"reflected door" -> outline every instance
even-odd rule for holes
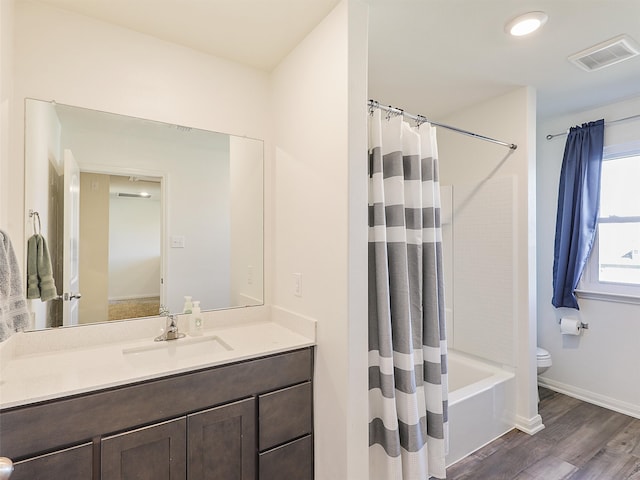
[[[65,149],[64,154],[64,204],[63,277],[63,325],[78,325],[78,301],[80,297],[79,288],[79,238],[80,192],[80,170],[71,150]]]

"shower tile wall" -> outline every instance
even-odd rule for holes
[[[453,285],[453,196],[453,190],[452,186],[446,185],[441,185],[440,189],[441,201],[441,218],[442,234],[443,264],[445,287],[445,299],[446,319],[447,341],[448,348],[454,348],[454,330],[453,325],[454,321],[453,308],[453,300],[454,296]]]
[[[452,253],[453,275],[452,302],[454,318],[453,327],[448,329],[454,349],[501,364],[515,366],[514,350],[516,334],[516,307],[514,299],[517,289],[515,260],[517,252],[517,217],[515,208],[516,188],[516,176],[511,175],[484,181],[479,184],[457,184],[453,186],[453,213],[452,234],[442,240],[454,243],[447,248]]]

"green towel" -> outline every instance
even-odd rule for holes
[[[40,298],[40,291],[38,283],[37,253],[37,242],[39,235],[34,235],[28,239],[27,252],[27,299],[33,299]]]
[[[57,298],[57,293],[53,277],[50,255],[45,239],[40,235],[36,234],[29,238],[28,242],[27,259],[27,298],[30,299],[40,298],[43,302]]]

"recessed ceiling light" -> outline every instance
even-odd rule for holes
[[[509,21],[505,26],[505,31],[514,36],[523,36],[532,33],[541,27],[547,21],[548,17],[547,13],[536,11],[538,12],[530,12],[519,16]]]

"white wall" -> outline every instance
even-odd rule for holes
[[[552,356],[553,366],[539,378],[541,383],[557,390],[640,418],[640,350],[637,345],[640,334],[640,305],[617,303],[598,300],[579,299],[580,310],[561,309],[557,310],[551,305],[554,238],[559,178],[566,137],[558,137],[549,141],[545,138],[547,134],[565,132],[569,127],[598,119],[613,120],[639,114],[640,98],[635,98],[588,111],[574,112],[538,123],[537,196],[538,226],[538,344],[548,350]],[[636,120],[605,127],[605,145],[640,140],[640,122]],[[579,338],[563,339],[559,330],[558,321],[561,315],[570,312],[571,316],[589,324],[589,329]]]
[[[318,319],[318,344],[315,375],[316,479],[368,479],[368,458],[366,270],[366,49],[366,6],[358,0],[343,1],[281,64],[271,77],[264,73],[120,28],[25,1],[16,6],[16,60],[15,125],[23,124],[22,102],[26,96],[212,130],[265,139],[266,176],[265,241],[265,302]],[[19,206],[9,214],[15,223],[23,225],[22,188],[18,188],[11,199]],[[292,276],[295,271],[303,274],[302,297],[292,295]],[[21,150],[10,168],[18,186],[22,179]],[[23,131],[12,133],[12,140],[20,145]]]
[[[361,0],[350,0],[348,16],[349,106],[349,199],[348,222],[349,235],[348,256],[348,328],[346,342],[347,356],[349,361],[347,372],[347,469],[345,477],[351,480],[367,480],[369,476],[368,442],[369,438],[368,379],[368,331],[368,250],[363,247],[368,241],[368,112],[366,102],[368,98],[367,83],[368,61],[368,5]],[[320,458],[320,462],[328,460]]]
[[[161,203],[159,199],[123,198],[111,196],[109,200],[109,265],[108,296],[109,300],[116,300],[160,296],[160,267],[161,245],[160,239],[161,227]]]
[[[437,129],[440,163],[440,180],[443,185],[453,185],[454,196],[453,217],[453,238],[464,245],[454,246],[454,291],[446,293],[453,295],[453,346],[474,355],[516,368],[516,424],[522,431],[533,432],[541,428],[536,399],[535,350],[536,342],[535,319],[535,152],[535,93],[532,89],[523,87],[447,117],[444,123],[519,145],[512,153],[507,148],[460,135],[442,128]],[[492,225],[487,233],[467,217],[468,238],[462,238],[456,232],[456,216],[462,217],[468,208],[474,208],[474,214],[486,214],[486,221],[479,224]],[[455,259],[456,250],[461,253],[460,248],[467,248],[468,266]],[[491,278],[499,267],[509,281],[501,289],[502,278]],[[491,236],[501,228],[506,239]],[[467,329],[474,329],[474,335],[467,335]],[[459,293],[455,286],[463,287]],[[493,331],[489,337],[483,333]]]
[[[14,55],[13,48],[14,0],[2,0],[0,4],[0,229],[4,230],[9,234],[10,238],[21,237],[22,224],[10,223],[9,213],[14,183],[10,181],[10,174],[9,165],[11,152],[10,145],[10,139],[13,133],[11,126],[12,112],[13,80],[13,63]]]
[[[268,75],[263,72],[201,53],[105,23],[27,1],[16,4],[15,79],[15,126],[23,123],[23,102],[25,97],[37,98],[134,116],[268,140],[269,90]],[[18,145],[16,161],[11,163],[9,173],[19,187],[12,195],[14,208],[9,214],[13,222],[23,224],[22,181],[23,171],[21,143],[23,132],[17,128],[10,138]],[[181,268],[193,271],[191,262],[182,262],[174,271]],[[187,201],[196,202],[204,201],[192,196]],[[194,191],[194,195],[207,195],[202,191]],[[22,244],[22,238],[16,238],[13,243]],[[185,291],[180,294],[197,293]]]
[[[499,174],[494,178],[485,179],[480,182],[462,183],[454,182],[452,186],[453,194],[453,291],[453,317],[450,322],[453,348],[503,365],[516,366],[516,331],[515,327],[517,275],[516,258],[518,250],[517,239],[518,218],[516,208],[517,203],[516,177],[511,174]]]
[[[259,304],[263,302],[264,273],[263,268],[264,251],[262,247],[262,240],[264,235],[263,218],[263,210],[255,207],[264,204],[264,170],[261,163],[255,161],[263,157],[264,149],[263,142],[246,138],[233,137],[229,138],[230,219],[230,277],[231,305],[244,305]]]
[[[319,480],[350,479],[367,479],[367,429],[366,350],[366,296],[351,297],[366,281],[366,137],[363,133],[366,117],[366,63],[349,64],[349,48],[360,49],[357,62],[366,62],[365,9],[359,4],[349,6],[343,1],[273,72],[273,102],[275,109],[275,151],[273,171],[274,251],[273,302],[275,306],[317,319],[317,352],[315,368],[314,406],[315,424],[315,478]],[[301,297],[294,294],[293,273],[302,274]],[[356,130],[350,130],[350,99],[357,109]],[[364,267],[357,272],[349,269],[350,265],[362,267],[359,255],[364,255]],[[358,252],[351,251],[350,239],[361,246]],[[357,22],[350,38],[349,24]],[[355,336],[363,327],[364,334]],[[353,402],[360,404],[356,412]]]
[[[26,182],[24,195],[26,211],[32,210],[39,213],[40,221],[40,232],[47,241],[51,257],[55,280],[60,280],[59,270],[55,266],[58,261],[57,249],[58,243],[52,234],[60,224],[61,205],[58,205],[58,198],[49,194],[58,182],[53,176],[60,176],[63,171],[60,137],[61,132],[58,118],[51,104],[38,103],[28,105],[28,113],[29,123],[26,128],[28,132],[28,145],[25,140],[25,163],[26,169],[29,173],[29,181]],[[47,324],[47,304],[38,299],[29,301],[29,307],[32,314],[32,328],[44,328]],[[26,241],[34,232],[35,217],[30,218],[25,214],[24,237]],[[58,294],[62,293],[62,285],[56,284]],[[24,244],[15,245],[16,251],[22,250]],[[22,274],[26,277],[26,272]]]
[[[105,23],[25,0],[15,5],[15,68],[12,125],[23,125],[25,97],[56,101],[61,103],[162,121],[176,124],[269,140],[269,76],[264,72]],[[22,225],[24,211],[22,181],[23,175],[22,128],[15,128],[11,135],[15,153],[8,170],[11,180],[11,203],[14,207],[8,214],[8,223]],[[13,243],[22,244],[22,238],[16,238]]]

